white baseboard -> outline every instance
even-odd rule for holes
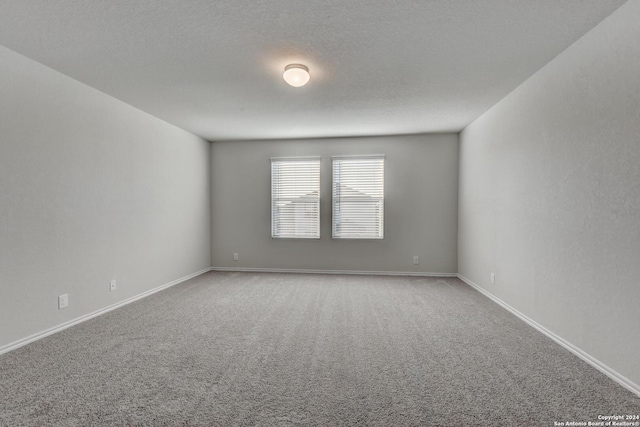
[[[207,268],[202,270],[157,287],[150,290],[124,300],[93,312],[79,317],[56,326],[0,347],[0,354],[6,353],[63,330],[75,325],[126,305],[155,293],[185,281],[211,270]]]
[[[574,354],[630,391],[640,396],[640,386],[593,357],[579,348],[554,333],[527,316],[517,310],[462,275],[458,274],[457,277],[471,287],[490,299],[556,342],[560,345]]]
[[[412,276],[431,277],[456,277],[524,321],[562,346],[630,391],[640,396],[640,386],[580,349],[520,312],[462,275],[453,273],[379,271],[329,270],[258,268],[211,267],[180,278],[99,310],[93,312],[0,347],[0,354],[3,354],[103,314],[200,275],[209,271],[252,272],[324,274]]]
[[[410,272],[388,271],[371,271],[349,270],[340,270],[290,269],[268,268],[252,268],[230,267],[211,267],[211,271],[242,272],[254,272],[277,273],[293,273],[316,274],[352,275],[369,275],[392,276],[408,276],[431,277],[458,277],[457,273],[444,273],[422,272]]]

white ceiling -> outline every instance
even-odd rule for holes
[[[622,0],[228,0],[0,0],[0,44],[191,132],[210,140],[345,136],[460,131],[622,4]],[[308,85],[298,89],[287,86],[281,77],[285,64],[299,62],[309,66],[312,78]]]

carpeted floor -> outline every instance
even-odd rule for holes
[[[0,426],[100,426],[104,425],[201,426],[257,425],[262,426],[320,425],[395,426],[552,426],[555,422],[598,421],[598,415],[640,414],[640,399],[472,289],[457,279],[402,277],[229,273],[211,272],[1,356],[0,357]]]

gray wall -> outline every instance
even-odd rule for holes
[[[410,272],[457,273],[457,206],[458,136],[454,134],[437,135],[389,136],[381,137],[272,141],[214,142],[211,149],[212,179],[212,267]],[[331,232],[331,155],[385,154],[385,240],[332,240]],[[321,240],[280,240],[270,238],[270,157],[321,155]],[[411,265],[414,254],[420,257],[420,265]],[[235,252],[239,252],[239,261],[234,262],[231,255]]]
[[[209,143],[0,46],[0,302],[0,350],[8,344],[206,268],[210,263],[209,180]],[[58,311],[56,298],[63,293],[69,294],[70,308]],[[114,278],[118,283],[117,292],[109,292],[108,284]]]
[[[640,285],[640,36],[640,1],[634,0],[624,5],[462,132],[460,153],[459,226],[459,270],[460,274],[635,383],[640,385]],[[490,284],[490,272],[496,272],[496,284]]]

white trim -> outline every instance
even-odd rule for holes
[[[302,161],[317,160],[321,160],[323,156],[292,156],[290,157],[270,157],[269,161],[271,162],[276,161]]]
[[[175,280],[99,310],[93,312],[0,347],[0,355],[21,347],[85,321],[101,315],[163,290],[210,271],[247,272],[290,273],[325,274],[409,276],[432,277],[456,277],[482,294],[507,310],[572,353],[635,394],[640,396],[640,386],[549,330],[460,274],[452,273],[414,272],[384,271],[334,270],[288,269],[266,268],[248,268],[210,267]]]
[[[354,159],[363,158],[367,159],[372,158],[386,158],[386,154],[367,154],[361,155],[356,154],[352,155],[341,155],[331,156],[331,159]]]
[[[68,321],[61,324],[0,347],[0,355],[11,351],[68,328],[126,305],[155,293],[210,271],[210,267],[175,280],[142,293],[119,302],[93,312]]]
[[[538,323],[509,305],[470,280],[460,274],[456,274],[458,278],[491,300],[504,308],[566,349],[601,372],[606,375],[625,388],[639,396],[640,396],[640,386],[603,363]]]
[[[294,273],[313,274],[356,275],[396,276],[408,276],[431,277],[458,277],[456,273],[413,272],[389,271],[375,271],[353,270],[339,270],[293,269],[271,268],[248,268],[226,267],[211,267],[211,271],[240,272],[254,272],[277,273]]]

